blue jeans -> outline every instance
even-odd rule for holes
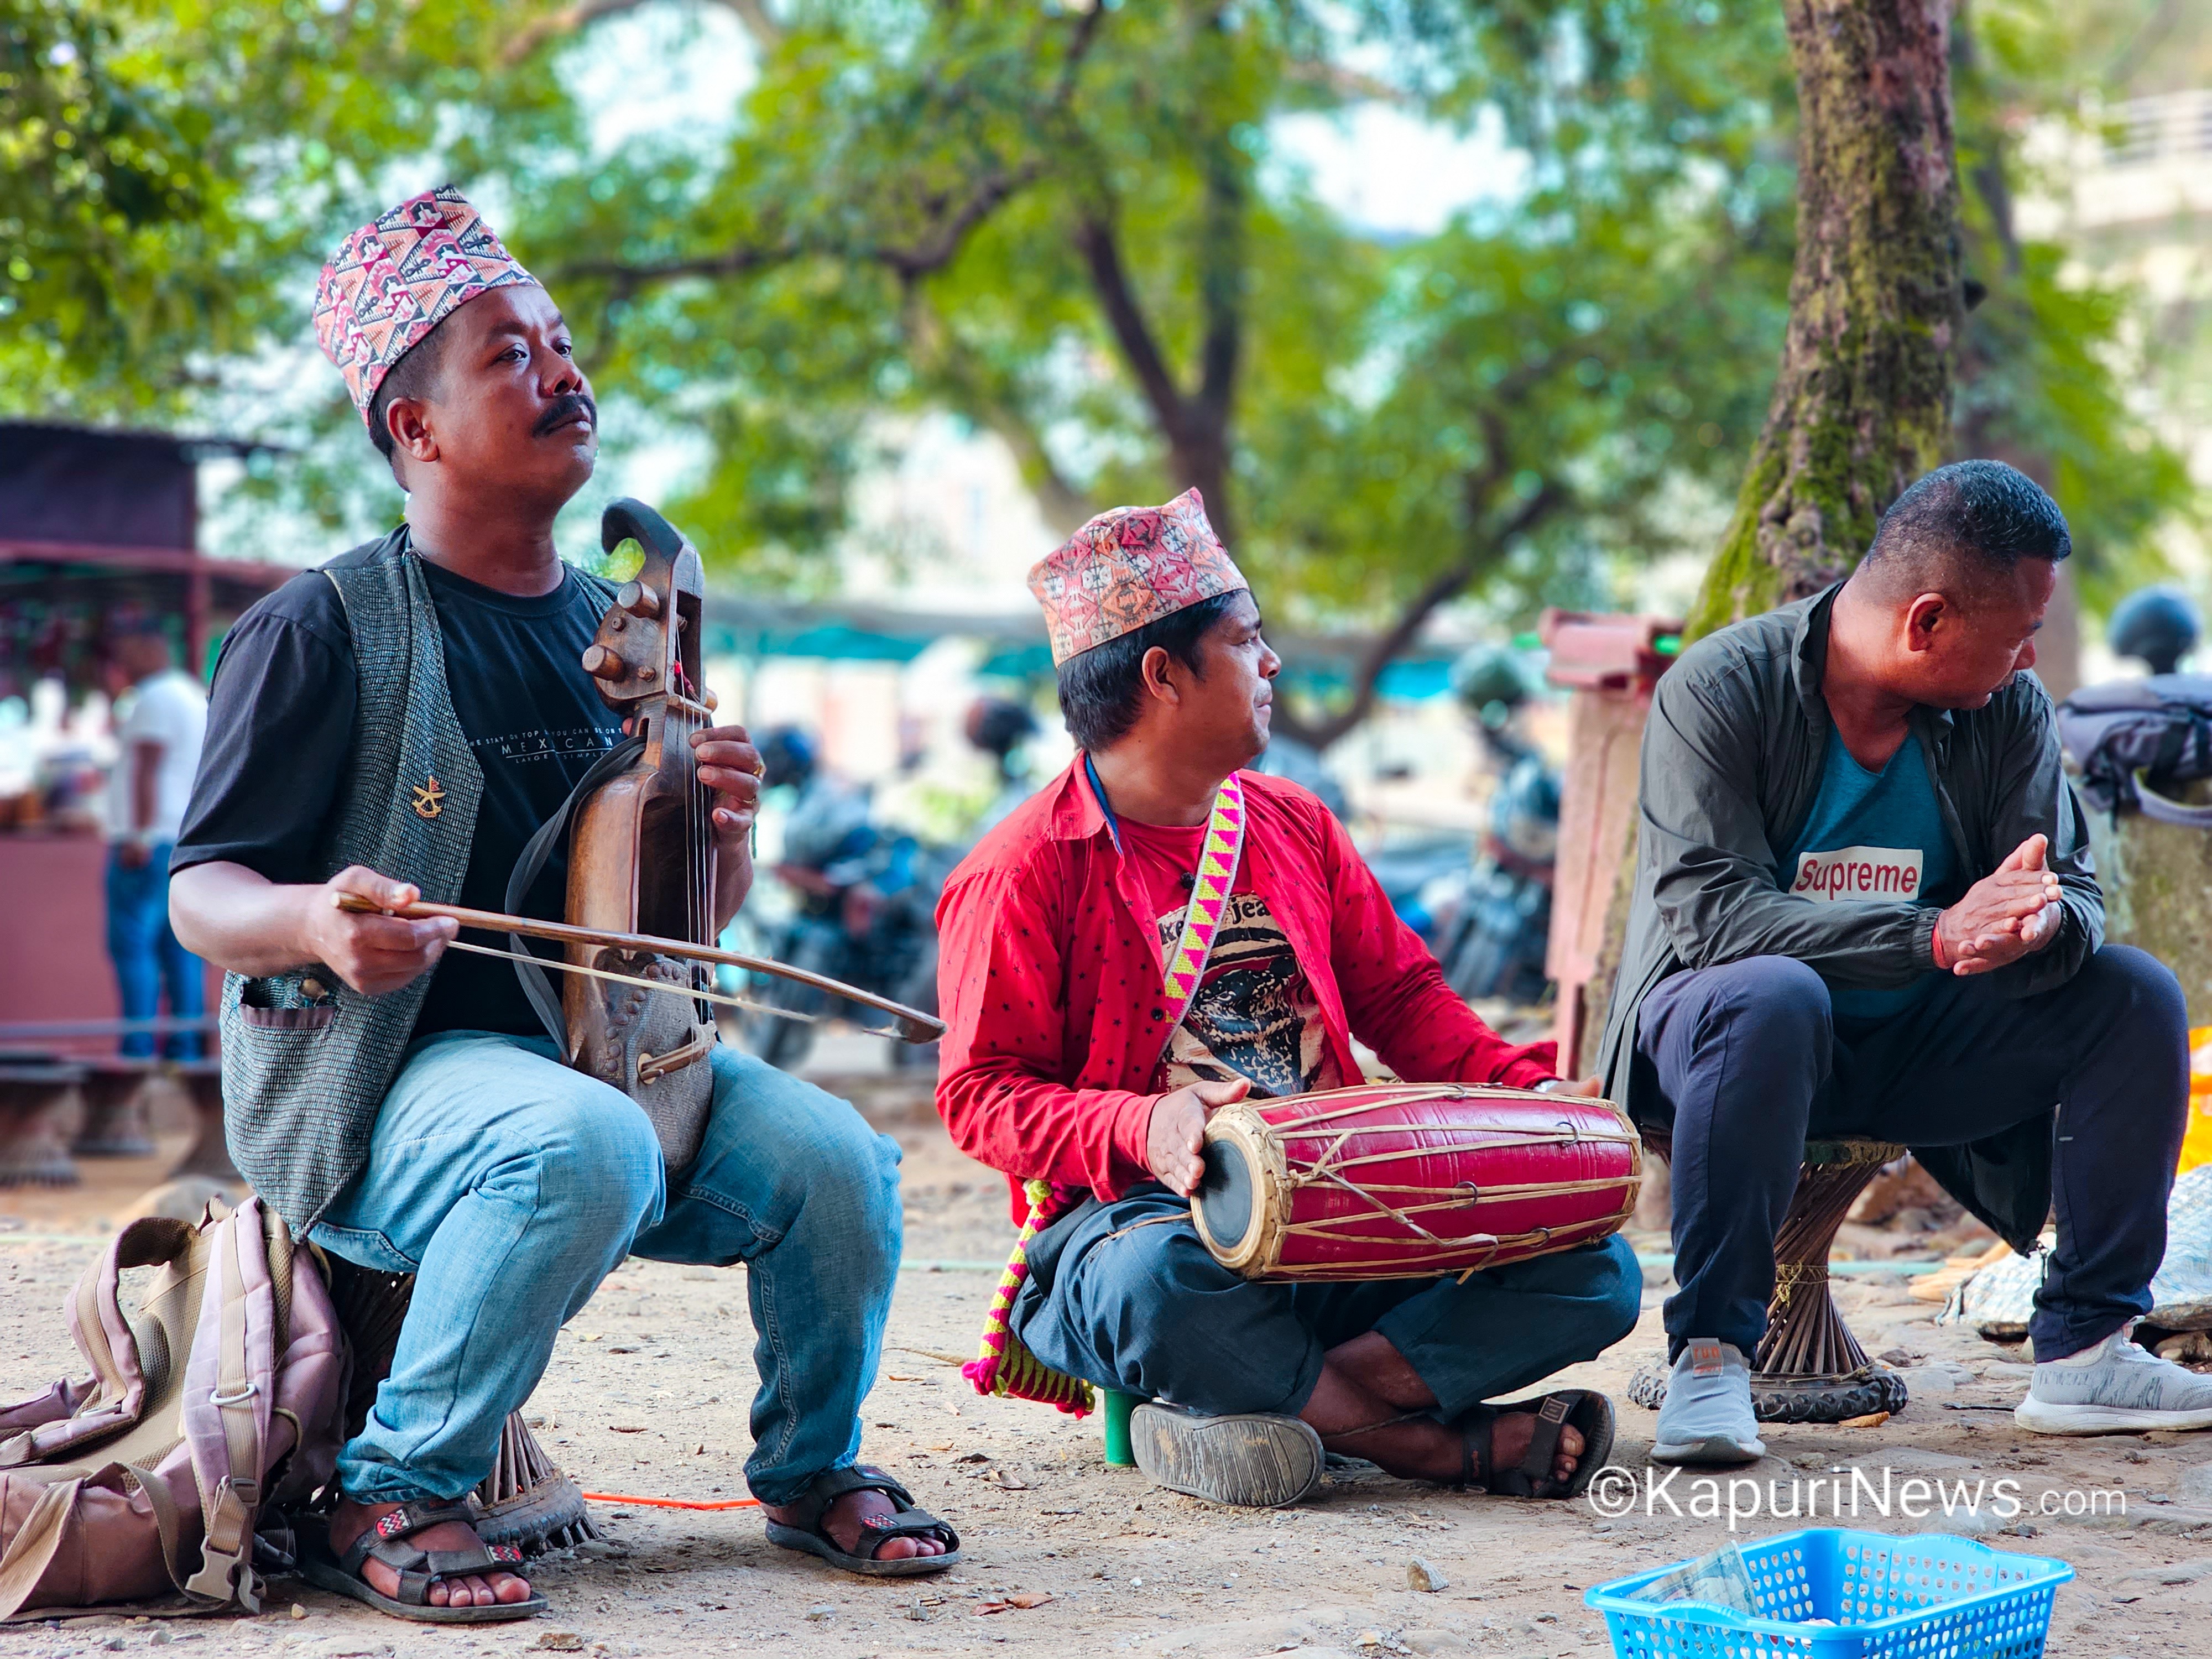
[[[714,1114],[697,1160],[672,1184],[646,1114],[619,1091],[562,1064],[550,1040],[448,1030],[416,1043],[380,1111],[368,1164],[309,1234],[323,1248],[366,1267],[417,1276],[392,1366],[362,1432],[343,1448],[337,1468],[345,1494],[365,1503],[460,1497],[490,1473],[504,1419],[527,1400],[547,1367],[557,1332],[626,1255],[718,1267],[745,1262],[759,1384],[750,1419],[750,1489],[767,1504],[788,1504],[820,1473],[852,1463],[860,1447],[860,1407],[874,1380],[902,1241],[896,1143],[871,1131],[851,1106],[726,1044],[714,1050]]]
[[[168,913],[168,872],[172,846],[162,842],[150,847],[145,864],[134,869],[121,863],[117,848],[109,848],[105,881],[107,947],[118,980],[123,1017],[129,1021],[157,1017],[165,983],[172,1016],[179,1019],[198,1018],[204,1014],[204,969],[201,960],[181,947],[171,927]],[[198,1060],[203,1053],[203,1036],[198,1032],[172,1032],[161,1044],[162,1055],[174,1060]],[[142,1030],[127,1033],[121,1040],[122,1054],[150,1059],[156,1052],[153,1033]]]
[[[1044,1364],[1107,1388],[1172,1402],[1211,1415],[1247,1413],[1299,1413],[1320,1379],[1325,1351],[1371,1330],[1387,1339],[1430,1389],[1444,1419],[1595,1356],[1629,1333],[1638,1316],[1643,1279],[1632,1248],[1621,1237],[1458,1278],[1274,1285],[1247,1281],[1212,1257],[1190,1224],[1188,1202],[1150,1182],[1109,1203],[1092,1199],[1039,1234],[1027,1250],[1029,1269],[1009,1325]]]

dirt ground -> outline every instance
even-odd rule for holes
[[[1608,1516],[1589,1502],[1522,1504],[1347,1472],[1295,1510],[1250,1513],[1209,1507],[1104,1465],[1097,1418],[1078,1422],[1033,1404],[976,1398],[961,1379],[1010,1237],[1003,1182],[952,1150],[927,1107],[926,1088],[879,1073],[843,1078],[841,1086],[906,1150],[907,1260],[881,1376],[867,1406],[866,1456],[892,1469],[964,1535],[965,1565],[934,1581],[858,1581],[768,1545],[757,1511],[694,1512],[595,1504],[605,1540],[532,1567],[552,1613],[525,1625],[441,1628],[401,1624],[289,1580],[258,1618],[35,1625],[0,1633],[0,1655],[69,1655],[204,1642],[209,1654],[460,1656],[556,1650],[604,1654],[969,1654],[1193,1656],[1464,1654],[1552,1659],[1605,1651],[1603,1621],[1581,1601],[1589,1585],[1803,1524],[1763,1510],[1810,1500],[1871,1531],[1967,1531],[2002,1549],[2063,1559],[2077,1576],[2058,1593],[2049,1652],[2063,1656],[2203,1653],[2212,1625],[2212,1434],[2057,1441],[2024,1435],[2008,1414],[2028,1376],[2021,1354],[1936,1325],[1890,1271],[1842,1281],[1838,1303],[1869,1350],[1907,1362],[1913,1402],[1878,1427],[1771,1427],[1763,1463],[1700,1489],[1690,1475],[1645,1493],[1652,1415],[1624,1400],[1631,1371],[1658,1354],[1664,1266],[1649,1270],[1644,1317],[1629,1342],[1554,1381],[1607,1389],[1621,1404],[1611,1495],[1632,1507]],[[587,1491],[706,1499],[740,1496],[753,1373],[743,1273],[630,1261],[564,1332],[529,1412],[549,1449]],[[0,1394],[19,1398],[78,1368],[59,1309],[106,1228],[164,1167],[160,1160],[87,1164],[88,1184],[64,1194],[0,1194]],[[1929,1488],[1986,1482],[1982,1515],[1945,1517]],[[1418,1559],[1443,1581],[1429,1593],[1409,1589],[1407,1565]],[[2006,1480],[2021,1508],[2002,1513]]]

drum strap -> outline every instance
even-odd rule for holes
[[[1188,1012],[1198,990],[1226,911],[1242,853],[1245,813],[1240,780],[1233,772],[1219,787],[1209,817],[1191,896],[1176,943],[1166,957],[1163,988],[1168,1041]]]
[[[1245,810],[1240,779],[1233,772],[1219,787],[1209,815],[1191,896],[1176,942],[1165,957],[1162,994],[1166,1007],[1163,1054],[1194,999],[1228,907],[1244,839]],[[1030,1209],[988,1309],[977,1358],[963,1366],[963,1373],[980,1394],[1033,1399],[1080,1417],[1093,1408],[1093,1393],[1089,1382],[1056,1372],[1035,1358],[1012,1332],[1008,1322],[1012,1304],[1027,1274],[1026,1252],[1029,1243],[1049,1218],[1053,1190],[1049,1182],[1032,1179],[1024,1183]],[[1120,830],[1094,768],[1085,756],[1086,769],[1118,848]]]

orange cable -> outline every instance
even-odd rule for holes
[[[606,1503],[628,1504],[652,1507],[698,1510],[722,1510],[758,1506],[761,1501],[755,1498],[713,1501],[685,1500],[672,1498],[585,1492],[580,1494],[586,1500]]]

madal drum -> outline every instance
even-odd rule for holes
[[[1245,1100],[1216,1110],[1206,1128],[1206,1175],[1193,1201],[1194,1223],[1201,1239],[1221,1263],[1250,1280],[1358,1280],[1462,1274],[1603,1239],[1619,1230],[1633,1213],[1642,1180],[1642,1141],[1625,1112],[1607,1100],[1482,1085],[1376,1084],[1274,1100]]]

